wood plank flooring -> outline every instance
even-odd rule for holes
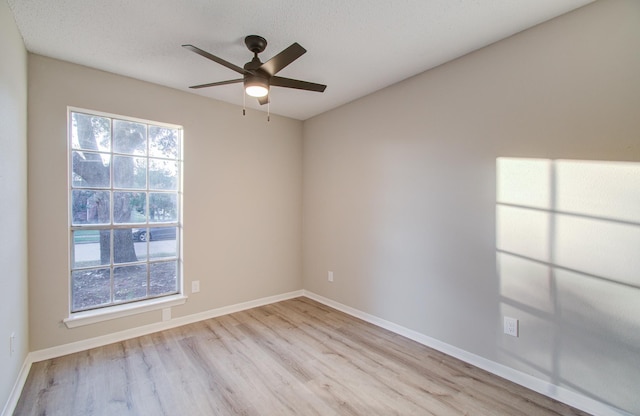
[[[188,325],[181,327],[33,364],[14,415],[323,415],[586,415],[584,413],[395,334],[362,321],[306,298],[301,297]]]

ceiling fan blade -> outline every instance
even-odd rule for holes
[[[231,80],[216,82],[191,86],[188,88],[196,89],[224,85],[231,84],[243,82],[243,79],[233,79],[235,80]]]
[[[269,103],[270,102],[269,97],[269,95],[265,95],[267,96],[257,98],[260,105],[264,105]]]
[[[215,62],[243,75],[247,73],[253,73],[252,71],[248,71],[223,59],[209,53],[190,44],[189,43],[181,46],[192,51],[206,58]]]
[[[310,82],[275,76],[270,79],[270,86],[276,86],[290,88],[312,91],[319,92],[324,92],[327,86],[322,84],[312,83]]]
[[[293,43],[293,44],[266,62],[262,64],[260,68],[272,76],[284,68],[304,54],[307,50],[297,43]]]

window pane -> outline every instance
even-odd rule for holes
[[[110,303],[110,273],[108,268],[97,269],[76,271],[72,272],[72,300],[73,298],[72,310],[75,311],[87,309]]]
[[[114,237],[114,263],[126,263],[137,262],[138,260],[134,245],[133,229],[129,228],[124,229],[113,229]]]
[[[72,121],[71,131],[72,147],[75,149],[80,149],[102,151],[110,151],[111,128],[110,119],[108,118],[78,113],[71,113]]]
[[[78,151],[72,151],[72,187],[76,188],[81,187],[104,188],[110,187],[110,156],[106,154]]]
[[[113,202],[114,223],[118,224],[141,223],[146,223],[146,214],[145,210],[146,202],[146,194],[143,192],[114,192],[113,194],[114,204]]]
[[[114,267],[114,301],[127,301],[142,298],[147,296],[147,265],[131,265],[133,266]]]
[[[114,187],[119,188],[125,188],[129,189],[133,188],[138,189],[146,189],[146,159],[140,157],[114,156],[113,160],[114,172]]]
[[[156,126],[149,126],[149,137],[150,141],[149,146],[149,156],[173,159],[178,159],[178,131],[179,130]]]
[[[111,230],[79,230],[73,232],[73,247],[74,251],[72,268],[80,268],[97,266],[110,264],[110,252]]]
[[[113,137],[114,152],[135,155],[146,155],[146,125],[144,124],[120,120],[114,120],[114,139]]]
[[[71,281],[72,313],[179,292],[180,243],[178,221],[180,217],[181,155],[182,129],[153,125],[144,121],[124,120],[105,116],[71,112],[69,122],[69,148],[71,239]],[[153,289],[150,288],[150,271],[154,274]]]
[[[174,161],[155,159],[149,159],[149,188],[156,190],[178,190],[178,162]]]
[[[110,200],[108,191],[72,190],[72,225],[89,224],[110,224]]]
[[[177,195],[172,193],[149,193],[149,222],[176,222],[178,217],[177,208]]]
[[[154,296],[173,293],[178,293],[177,282],[177,261],[168,262],[150,263],[150,295]]]
[[[149,231],[150,240],[149,247],[149,254],[150,258],[154,259],[170,257],[177,257],[178,250],[177,249],[177,227],[160,227],[158,228],[150,228]]]

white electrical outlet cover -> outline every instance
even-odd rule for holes
[[[165,321],[171,320],[171,308],[163,308],[162,311],[162,320]]]
[[[518,337],[518,320],[514,318],[506,317],[504,317],[504,333],[511,336]]]

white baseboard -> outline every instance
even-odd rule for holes
[[[28,361],[28,355],[27,355],[19,373],[15,383],[8,399],[2,411],[1,416],[8,416],[12,415],[20,397],[23,388],[30,370],[32,361]]]
[[[410,339],[489,372],[563,403],[594,415],[605,416],[633,416],[632,414],[593,399],[560,386],[555,385],[504,365],[450,345],[436,339],[401,326],[316,294],[303,289],[303,296],[310,298],[328,306],[375,325]]]
[[[261,306],[297,297],[303,296],[303,290],[282,294],[258,299],[224,307],[214,309],[182,317],[175,318],[167,321],[163,321],[110,334],[40,350],[29,353],[28,357],[32,362],[36,362],[90,349],[165,330],[236,312]]]
[[[32,364],[41,361],[110,344],[145,335],[232,313],[303,296],[303,290],[282,294],[258,299],[224,307],[214,309],[195,314],[155,323],[131,329],[71,343],[35,351],[28,353],[10,396],[2,412],[2,416],[8,416],[13,414]]]
[[[32,363],[102,346],[216,317],[294,298],[304,296],[365,321],[408,338],[518,384],[579,409],[595,415],[606,416],[634,416],[631,414],[580,394],[556,385],[458,348],[417,332],[353,308],[306,290],[301,290],[258,299],[173,319],[98,337],[31,352],[27,355],[10,396],[2,412],[2,416],[12,415],[25,383]]]

